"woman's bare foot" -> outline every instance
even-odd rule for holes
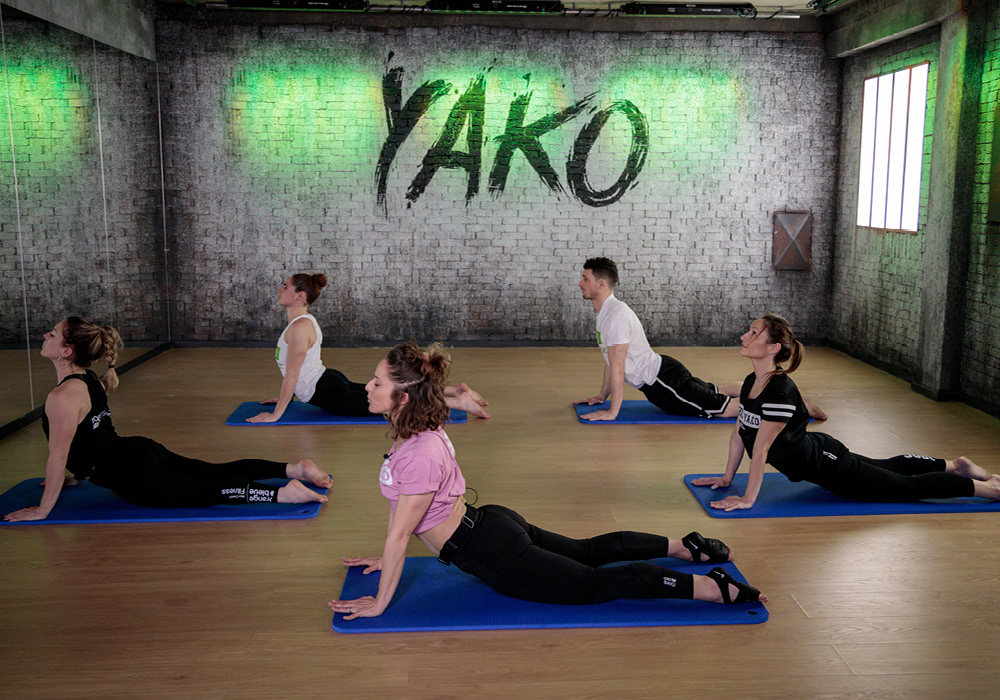
[[[485,411],[482,406],[486,403],[480,403],[475,400],[470,392],[464,391],[455,396],[445,397],[447,405],[451,408],[465,411],[471,415],[481,418],[486,419],[490,418],[490,414]]]
[[[819,421],[824,421],[828,419],[828,415],[821,409],[807,398],[803,397],[803,400],[808,412],[809,416]]]
[[[328,500],[327,496],[318,493],[312,490],[296,479],[292,479],[286,486],[279,488],[277,498],[277,503],[292,503],[294,504],[315,502],[326,503]]]
[[[470,395],[473,400],[478,404],[482,406],[486,406],[490,404],[477,392],[470,387],[465,383],[460,383],[457,387],[459,393]]]
[[[951,461],[947,462],[946,471],[950,471],[962,476],[980,481],[985,481],[991,478],[991,473],[987,470],[979,466],[966,457],[962,456]]]
[[[328,488],[332,487],[333,481],[329,474],[320,468],[311,460],[306,458],[295,464],[289,463],[286,467],[286,476],[290,478],[303,480],[313,484],[321,488]]]
[[[975,487],[974,494],[975,496],[995,501],[1000,500],[1000,474],[993,474],[987,479],[981,481],[977,480],[973,482]]]

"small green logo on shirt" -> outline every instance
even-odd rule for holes
[[[602,343],[600,331],[596,331],[597,340],[598,344],[601,344]]]
[[[275,350],[275,361],[278,362],[279,360],[280,352],[280,348],[276,347]]]

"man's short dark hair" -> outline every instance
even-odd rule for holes
[[[586,260],[583,267],[586,270],[590,270],[595,278],[604,279],[612,289],[618,284],[619,279],[617,265],[611,259],[604,257],[595,257]]]

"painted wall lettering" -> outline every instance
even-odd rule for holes
[[[593,103],[597,93],[591,93],[562,110],[551,113],[525,126],[524,121],[533,92],[514,95],[509,108],[504,132],[495,138],[498,147],[489,176],[488,190],[493,197],[501,197],[506,186],[513,158],[520,151],[550,192],[565,193],[564,187],[539,137],[564,125],[586,111],[594,114],[577,136],[566,164],[566,175],[571,194],[584,204],[594,207],[607,206],[617,201],[634,185],[645,164],[649,148],[649,130],[647,120],[639,108],[628,100],[619,100],[599,111]],[[409,207],[420,198],[440,168],[461,169],[467,173],[466,204],[479,194],[487,96],[485,75],[481,73],[475,77],[450,110],[439,137],[423,158],[421,166],[408,188],[405,196]],[[387,184],[390,168],[403,143],[432,104],[452,91],[452,84],[444,80],[423,82],[402,106],[402,77],[405,69],[398,67],[387,71],[383,79],[383,96],[388,132],[375,169],[378,208],[387,215]],[[591,150],[609,119],[616,113],[623,115],[631,127],[631,144],[623,170],[616,181],[606,189],[596,191],[587,179],[587,163]],[[465,129],[465,151],[454,149]]]
[[[573,152],[567,162],[567,175],[573,194],[582,202],[594,207],[605,206],[618,200],[634,183],[645,163],[649,145],[649,131],[645,117],[635,105],[625,99],[614,103],[609,107],[597,113],[581,131],[574,145]],[[601,191],[594,191],[587,181],[586,166],[588,155],[601,130],[614,112],[620,112],[626,116],[632,128],[632,141],[626,164],[617,181],[610,187]]]

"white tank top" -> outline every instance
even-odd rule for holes
[[[292,324],[304,318],[309,319],[312,323],[316,333],[316,341],[308,350],[298,375],[295,389],[295,393],[301,401],[308,401],[314,394],[317,382],[325,370],[320,357],[323,334],[315,318],[309,313],[296,318],[288,324],[279,337],[275,354],[275,359],[283,378],[286,373],[289,347],[285,339],[285,335]]]

